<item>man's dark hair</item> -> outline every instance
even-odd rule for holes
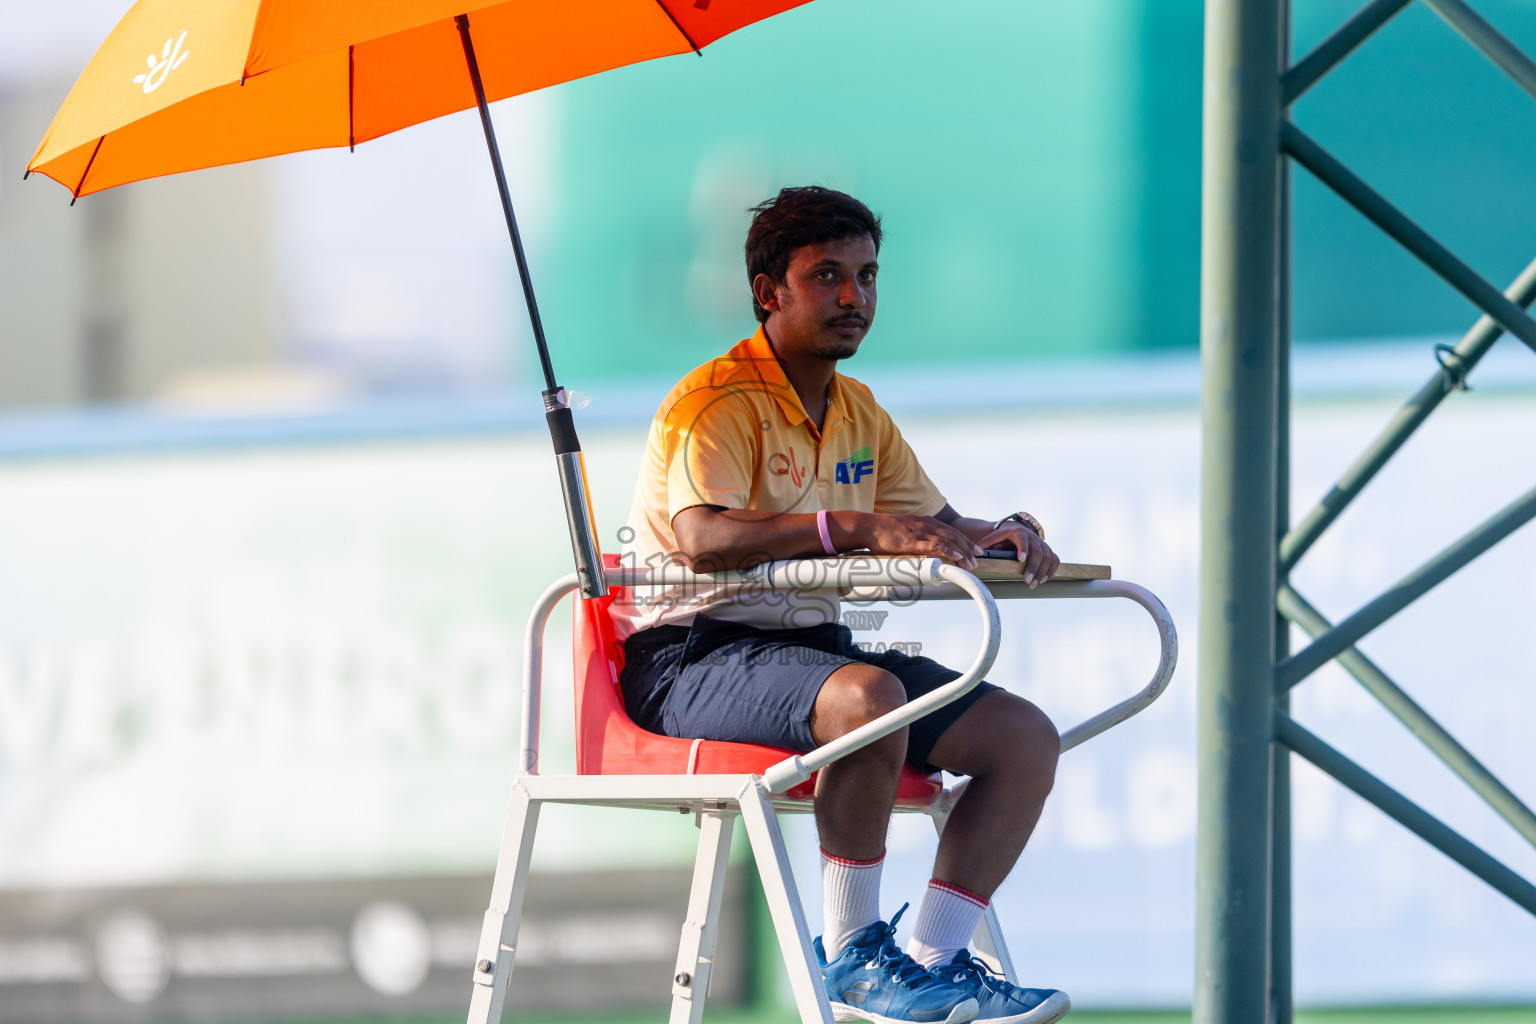
[[[745,253],[749,284],[761,273],[781,283],[786,275],[791,254],[796,248],[868,234],[878,254],[881,240],[881,220],[865,204],[847,194],[820,186],[783,187],[775,197],[752,208],[753,217],[746,240]],[[758,303],[754,293],[753,306],[757,322],[766,322],[769,312]]]

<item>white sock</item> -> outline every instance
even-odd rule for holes
[[[913,935],[906,948],[907,954],[926,968],[952,960],[959,951],[966,949],[984,914],[989,903],[987,899],[951,884],[933,878],[929,883],[915,922]]]
[[[881,920],[879,909],[879,887],[884,854],[872,861],[858,861],[834,856],[821,849],[822,869],[824,924],[822,940],[828,963],[840,954],[851,938],[861,930]]]

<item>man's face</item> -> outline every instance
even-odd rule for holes
[[[830,360],[844,359],[854,355],[873,322],[876,304],[876,278],[878,267],[874,243],[869,235],[863,234],[794,249],[783,282],[775,282],[763,274],[753,283],[760,303],[770,312],[770,336],[783,355],[793,352]]]

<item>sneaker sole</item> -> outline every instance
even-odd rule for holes
[[[888,1017],[850,1005],[833,1001],[831,1007],[834,1020],[840,1022],[867,1021],[877,1024],[914,1024],[910,1019],[903,1020]],[[980,1007],[975,998],[967,998],[953,1007],[948,1017],[941,1021],[935,1021],[931,1024],[966,1024],[974,1019]],[[1056,1016],[1048,1019],[1055,1020]]]
[[[1001,1017],[977,1018],[973,1024],[1051,1024],[1065,1016],[1071,1009],[1071,1001],[1066,993],[1058,991],[1032,1010],[1025,1013]]]

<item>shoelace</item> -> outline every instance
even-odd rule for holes
[[[891,981],[903,985],[920,977],[928,977],[928,971],[896,946],[893,937],[895,930],[891,928],[876,955],[875,962],[880,967],[889,969]]]
[[[987,988],[1006,996],[1012,997],[1015,992],[1023,991],[1022,987],[1014,985],[1008,981],[1005,977],[994,972],[986,962],[972,955],[965,963],[955,965],[971,969],[978,975],[982,985]]]
[[[904,904],[892,918],[887,927],[884,939],[876,953],[873,962],[877,966],[890,971],[890,979],[897,984],[904,985],[920,976],[928,976],[928,971],[910,957],[896,945],[894,939],[897,923],[910,904]]]

